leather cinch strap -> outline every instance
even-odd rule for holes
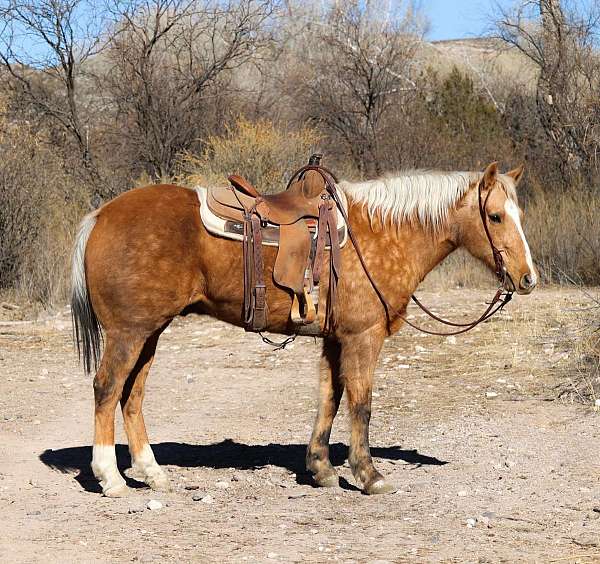
[[[260,220],[256,212],[251,210],[245,214],[243,246],[244,274],[244,324],[253,331],[262,331],[266,326],[266,288],[264,278],[264,264],[262,252],[262,240]]]

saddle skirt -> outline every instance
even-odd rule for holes
[[[233,240],[243,241],[244,234],[243,208],[229,187],[208,188],[202,187],[195,188],[200,204],[200,218],[207,231],[213,235]],[[261,224],[262,241],[263,245],[279,247],[281,234],[280,225],[266,221]],[[348,229],[342,213],[337,209],[337,222],[339,245],[341,249],[348,241]],[[304,221],[309,230],[312,241],[317,239],[317,220],[313,218],[305,218]],[[338,194],[346,212],[347,212],[347,200],[343,191],[338,190]],[[330,241],[328,236],[325,249],[330,249]],[[239,192],[236,197],[240,197]]]

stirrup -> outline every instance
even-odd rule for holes
[[[313,323],[316,319],[316,309],[311,295],[305,286],[302,296],[303,296],[304,307],[302,309],[298,296],[294,294],[290,317],[293,323],[299,325],[308,325]],[[303,317],[301,311],[304,310],[305,315]]]

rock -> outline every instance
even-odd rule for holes
[[[457,340],[455,336],[448,336],[446,339],[446,343],[451,345],[455,345],[457,342]]]
[[[198,502],[198,501],[202,501],[205,496],[205,494],[203,493],[196,493],[192,495],[192,500]]]
[[[278,554],[274,552],[270,552],[267,554],[267,558],[272,559],[274,559],[278,557]]]
[[[142,505],[136,505],[128,508],[128,514],[131,514],[140,513],[144,511],[144,506]]]
[[[148,501],[146,505],[147,508],[152,511],[162,509],[163,505],[160,501],[152,499],[153,500]]]
[[[469,528],[474,528],[476,524],[476,520],[473,518],[468,518],[466,522],[466,526]]]
[[[214,502],[214,498],[209,494],[203,497],[202,496],[201,502],[208,504],[213,504]]]
[[[28,516],[36,516],[41,515],[41,511],[37,510],[36,510],[25,513]]]
[[[573,542],[578,545],[584,547],[597,547],[600,543],[600,538],[594,535],[590,534],[583,534],[574,539],[573,537]]]
[[[189,491],[198,490],[200,486],[192,484],[187,484],[189,485],[184,486],[184,489]]]
[[[465,497],[469,494],[468,493],[466,490],[462,490],[456,493],[460,497]]]
[[[493,391],[490,391],[485,393],[485,397],[488,399],[492,399],[497,397],[498,395],[499,394]]]
[[[491,527],[491,521],[489,517],[482,514],[483,515],[479,515],[476,520],[478,524],[479,523],[480,523],[489,528]]]
[[[220,489],[226,489],[230,487],[230,483],[222,480],[216,482],[216,487]]]
[[[418,352],[426,352],[426,348],[422,346],[418,345],[415,345],[415,351]]]

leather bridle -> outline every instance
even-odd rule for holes
[[[326,189],[336,204],[346,223],[349,236],[365,273],[384,308],[386,313],[388,332],[391,332],[391,314],[398,316],[410,326],[419,331],[432,335],[444,336],[457,335],[471,330],[494,315],[510,302],[516,287],[506,267],[502,253],[494,244],[489,228],[487,215],[485,210],[491,191],[487,195],[484,201],[482,193],[483,177],[478,184],[478,201],[479,211],[485,233],[492,251],[495,267],[495,273],[499,283],[499,287],[485,311],[476,320],[466,323],[457,323],[446,320],[434,314],[420,302],[416,296],[412,295],[412,300],[428,315],[433,319],[445,325],[458,328],[456,331],[440,332],[425,329],[413,323],[390,304],[372,276],[367,267],[358,242],[355,237],[346,213],[338,194],[336,185],[338,181],[335,175],[327,169],[319,165],[308,165],[295,172],[290,183],[298,176],[309,170],[313,170],[319,173],[325,182]],[[505,290],[508,281],[514,290]]]

